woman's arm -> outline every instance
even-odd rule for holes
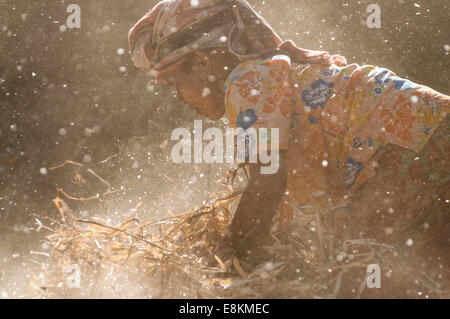
[[[285,190],[287,181],[287,172],[285,162],[285,151],[280,151],[279,156],[280,167],[275,174],[261,174],[260,169],[261,164],[250,164],[250,180],[244,191],[234,217],[228,233],[220,245],[223,247],[231,247],[234,253],[241,258],[248,256],[248,252],[255,248],[258,241],[269,235],[272,224],[272,220],[279,205]]]
[[[286,188],[287,181],[286,155],[289,139],[289,130],[291,119],[292,92],[289,85],[290,63],[287,58],[280,57],[272,59],[251,61],[242,64],[234,70],[226,87],[225,100],[228,118],[232,126],[246,131],[252,128],[258,132],[258,144],[267,143],[267,149],[277,152],[278,170],[272,174],[264,174],[260,171],[268,164],[250,164],[250,181],[243,194],[227,235],[219,244],[216,251],[219,258],[227,259],[234,254],[241,258],[250,256],[246,253],[253,250],[258,242],[270,233],[272,219],[280,203]],[[248,154],[262,153],[254,149],[252,153],[249,149]],[[238,152],[241,145],[238,138]],[[259,130],[269,129],[265,133]]]

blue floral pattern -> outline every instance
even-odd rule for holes
[[[386,69],[381,69],[380,67],[380,71],[375,77],[375,78],[378,84],[384,84],[390,81],[391,80],[390,75],[390,71]]]
[[[319,121],[320,120],[316,117],[311,115],[309,118],[309,122],[312,124],[317,124]]]
[[[414,83],[408,80],[400,78],[396,76],[390,75],[392,74],[389,70],[385,69],[381,69],[377,74],[375,78],[378,84],[383,84],[387,83],[392,80],[397,90],[407,90],[411,89],[415,87]]]
[[[245,113],[241,110],[236,120],[236,127],[238,127],[242,128],[246,130],[252,126],[257,120],[257,116],[254,109],[246,109]]]
[[[397,90],[406,90],[413,89],[415,86],[415,84],[408,80],[403,79],[396,77],[392,77],[394,83]]]
[[[328,100],[331,94],[334,84],[325,81],[320,79],[312,83],[311,87],[310,87],[303,91],[301,95],[304,102],[312,109],[316,109],[320,106],[322,109]]]
[[[335,72],[335,70],[330,69],[326,69],[322,71],[322,74],[326,76],[333,76]]]
[[[382,93],[383,89],[382,87],[374,87],[373,93],[374,92],[376,95],[380,95]]]
[[[353,140],[353,147],[354,149],[358,149],[362,147],[367,144],[368,147],[371,147],[373,145],[373,141],[370,137],[364,141],[362,141],[360,137],[354,137]]]
[[[426,125],[423,125],[423,130],[422,130],[425,135],[429,135],[431,130],[431,128]]]
[[[355,183],[356,179],[364,167],[364,164],[355,160],[351,157],[348,157],[347,160],[345,167],[346,167],[346,171],[345,184],[346,189],[350,189],[353,185]]]

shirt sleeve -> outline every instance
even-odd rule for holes
[[[348,125],[348,131],[345,140],[350,150],[349,158],[353,163],[348,163],[348,167],[354,167],[353,162],[362,167],[363,162],[368,169],[364,170],[367,177],[374,175],[374,166],[367,163],[369,156],[383,153],[377,151],[383,149],[386,144],[394,144],[407,149],[416,153],[420,153],[449,112],[450,97],[439,93],[430,88],[399,77],[388,69],[368,65],[357,67],[351,74],[349,79],[351,92],[348,98],[352,100]],[[373,161],[377,161],[377,156],[373,156]],[[365,181],[364,175],[359,181]]]
[[[352,109],[348,125],[360,133],[361,137],[376,139],[383,143],[392,143],[418,153],[422,150],[448,113],[450,105],[450,97],[439,93],[430,88],[399,77],[394,73],[386,69],[372,66],[360,66],[353,74],[354,91],[366,95],[361,104]],[[359,143],[356,139],[355,145]]]
[[[280,56],[265,60],[254,60],[241,64],[237,69],[233,71],[228,80],[225,89],[225,104],[229,121],[234,128],[247,131],[251,128],[255,129],[260,143],[266,141],[267,149],[276,150],[284,150],[288,149],[290,120],[292,104],[292,89],[289,82],[290,68],[290,59],[284,56]]]

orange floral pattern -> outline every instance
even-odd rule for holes
[[[411,99],[404,96],[399,96],[394,104],[393,109],[385,109],[381,112],[385,125],[385,130],[388,132],[398,136],[401,140],[406,141],[411,141],[413,137],[412,131],[414,126],[415,118],[412,112]]]
[[[250,71],[237,79],[235,85],[238,89],[241,96],[244,98],[248,99],[248,101],[254,104],[258,103],[260,99],[260,95],[258,94],[259,90],[257,75],[254,71]]]

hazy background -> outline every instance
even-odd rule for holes
[[[37,265],[29,259],[38,258],[29,252],[47,250],[43,232],[36,233],[33,215],[58,217],[52,201],[57,194],[57,185],[74,197],[87,197],[110,190],[118,192],[100,197],[103,201],[83,202],[66,200],[73,212],[92,218],[96,216],[121,219],[133,216],[141,218],[158,218],[166,215],[169,208],[177,214],[207,200],[228,165],[175,165],[169,160],[171,146],[170,135],[175,127],[192,127],[195,113],[179,107],[171,90],[148,90],[146,84],[152,79],[133,66],[128,55],[127,35],[129,28],[157,2],[148,0],[96,1],[1,0],[0,8],[0,297],[16,297],[23,293],[23,287],[27,285],[27,271]],[[401,0],[365,1],[318,0],[284,0],[268,1],[249,1],[272,25],[284,39],[293,39],[301,47],[326,50],[346,56],[349,63],[374,64],[393,70],[400,76],[431,87],[443,93],[450,94],[450,4],[448,0],[418,1]],[[71,2],[81,6],[81,29],[67,29],[63,27],[68,16],[66,9]],[[366,8],[371,3],[378,3],[381,8],[382,29],[368,29]],[[56,170],[47,170],[66,160],[82,163],[83,167],[68,165]],[[88,168],[102,177],[111,187],[89,173]],[[109,156],[117,154],[121,153],[102,164]]]

